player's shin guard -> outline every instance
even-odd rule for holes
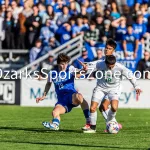
[[[108,113],[107,122],[112,121],[116,121],[115,116],[116,116],[116,112],[114,112],[110,109]]]
[[[91,129],[96,130],[96,126],[97,116],[97,111],[95,111],[95,112],[90,114],[90,119]]]
[[[84,115],[86,119],[86,124],[90,124],[90,113],[89,109],[84,109],[86,110],[83,110]]]

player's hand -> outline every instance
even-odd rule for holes
[[[84,63],[77,59],[77,60],[83,68],[82,69],[82,70],[87,71],[88,71],[88,66]]]
[[[43,97],[36,98],[36,103],[38,103],[46,98],[44,97],[46,96],[41,96]]]
[[[136,93],[139,97],[142,91],[141,89],[136,89]]]
[[[125,58],[128,57],[128,52],[126,52],[128,51],[124,52],[124,56]]]

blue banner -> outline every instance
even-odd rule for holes
[[[129,69],[133,71],[137,70],[136,69],[137,64],[138,62],[142,57],[142,44],[139,44],[137,55],[137,58],[135,59],[133,58],[134,48],[135,45],[132,43],[128,43],[127,46],[127,50],[129,55],[126,59],[124,56],[124,53],[123,48],[121,43],[118,43],[117,46],[115,55],[117,59],[117,61],[121,63],[127,67]],[[94,56],[92,48],[88,43],[85,43],[85,46],[88,51],[88,55],[91,60],[95,59],[94,58]],[[101,43],[97,43],[99,44],[96,44],[96,48],[104,50],[105,49],[105,45]]]

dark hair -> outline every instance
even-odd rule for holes
[[[114,65],[116,62],[116,57],[113,55],[107,55],[105,59],[105,63],[108,65]]]
[[[89,25],[96,25],[95,21],[91,20],[89,23]]]
[[[69,63],[71,58],[64,53],[60,53],[57,58],[57,64],[61,64],[59,63],[64,62]]]
[[[110,45],[111,46],[115,49],[117,46],[117,44],[113,39],[109,38],[106,43],[106,45]]]

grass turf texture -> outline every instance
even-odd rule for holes
[[[0,106],[0,150],[62,150],[94,150],[101,149],[105,150],[109,149],[118,150],[123,149],[128,150],[132,149],[141,150],[150,149],[150,110],[126,109],[119,109],[117,116],[117,120],[122,123],[123,129],[119,133],[114,135],[105,133],[102,131],[106,128],[102,116],[98,112],[97,130],[97,134],[84,134],[80,129],[85,123],[83,114],[81,109],[75,109],[70,113],[63,115],[61,120],[60,131],[50,131],[46,129],[41,125],[42,121],[47,121],[51,118],[51,114],[52,108],[33,108],[29,107],[9,106]]]

